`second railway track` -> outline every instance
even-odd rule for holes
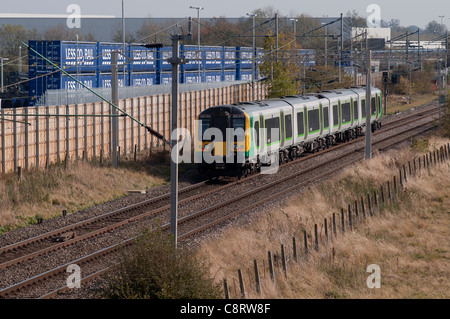
[[[230,214],[236,215],[236,212],[240,210],[240,209],[234,209],[228,204],[233,204],[233,202],[237,202],[237,197],[236,200],[230,200],[222,201],[222,204],[211,205],[208,207],[202,209],[190,208],[191,214],[189,214],[189,210],[188,208],[184,216],[180,218],[180,225],[181,229],[180,236],[182,238],[189,236],[205,228],[209,227],[222,221],[226,218],[230,218]],[[34,258],[39,255],[40,256],[44,256],[58,249],[65,247],[64,245],[72,245],[76,243],[76,238],[80,242],[83,235],[87,238],[85,239],[92,238],[93,234],[100,231],[106,232],[111,230],[105,230],[109,227],[109,229],[114,228],[119,228],[122,224],[126,224],[131,223],[135,220],[139,218],[144,218],[143,214],[135,212],[132,220],[126,218],[122,218],[121,221],[113,222],[111,226],[100,228],[96,230],[91,230],[82,235],[77,235],[76,237],[66,242],[60,243],[53,245],[53,248],[50,247],[48,252],[44,253],[42,252],[38,254],[37,253],[38,250],[29,249],[32,251],[31,254],[26,253],[20,258],[31,261],[30,259]],[[226,191],[227,188],[236,185],[236,183],[231,183],[224,185],[209,185],[205,187],[207,188],[210,186],[209,190],[205,190],[204,187],[207,183],[200,183],[199,185],[195,185],[192,187],[181,191],[186,194],[184,198],[186,203],[194,201],[203,196],[197,193],[200,192],[204,193],[208,195],[216,194],[220,194],[221,191]],[[3,296],[8,296],[15,291],[21,287],[22,290],[29,285],[26,282],[27,278],[24,277],[23,280],[6,288],[0,292]],[[417,122],[418,114],[414,114],[408,117],[392,121],[384,126],[392,127],[399,125],[405,126],[407,122],[410,123]],[[261,197],[267,200],[273,197],[273,185],[280,185],[277,179],[276,184],[273,180],[271,184],[263,189],[272,189],[272,191],[268,191],[266,194],[262,193]],[[168,194],[162,195],[160,199],[154,199],[149,201],[154,204],[160,201],[160,203],[156,209],[166,210],[167,209],[165,202],[161,199],[168,196]],[[1,267],[12,267],[18,264],[19,260],[16,258],[11,259],[5,258],[6,261],[4,261]],[[420,118],[424,118],[432,116],[436,110],[432,109],[419,113],[422,113]],[[103,254],[112,252],[114,249],[110,248],[116,245],[120,246],[126,245],[127,241],[125,240],[120,244],[111,245],[108,249],[104,249]],[[47,276],[51,274],[51,272],[57,272],[55,269],[59,267],[55,267],[35,276],[35,280],[41,275],[45,277],[43,274],[47,273]],[[242,199],[246,200],[247,202],[258,203],[262,201],[259,199],[255,199],[249,200],[245,195],[241,194]],[[257,175],[252,175],[251,177],[237,183],[243,184],[244,182],[250,184],[252,183],[252,179],[255,179]],[[2,247],[0,252],[14,251],[13,245],[9,245],[9,247]],[[231,213],[224,214],[224,212],[217,209],[220,205],[222,207],[227,206]],[[307,156],[301,159],[303,161],[322,154],[326,152],[322,152]],[[205,220],[204,219],[201,223],[198,218],[199,215],[207,216],[211,217],[209,221]],[[206,214],[206,212],[211,212],[213,211],[219,211],[219,218],[212,218],[214,214]],[[70,262],[85,262],[82,257],[77,260],[70,260]],[[325,173],[319,173],[316,171],[315,175],[329,174],[329,170],[325,170]],[[289,189],[297,186],[293,185],[284,185],[285,189]],[[282,167],[287,167],[291,165],[295,165],[296,161],[287,164]],[[66,268],[63,267],[67,264],[59,265],[60,272]],[[194,224],[190,224],[190,226],[183,226],[188,225],[190,220],[197,220]],[[70,232],[70,229],[59,230],[61,236],[61,231],[66,232]],[[280,178],[280,180],[287,180],[292,179],[295,177],[286,178]],[[243,206],[245,206],[245,209],[251,209],[245,205],[241,204],[241,211]],[[24,295],[32,298],[37,297],[32,294],[30,295]],[[348,154],[346,155],[341,155],[341,160],[346,156],[351,156]],[[195,214],[192,214],[192,211],[198,211],[197,217]],[[180,204],[183,200],[183,197],[180,197]],[[41,292],[37,295],[44,295],[47,293],[41,293]],[[337,149],[334,147],[326,151]],[[280,192],[279,186],[277,186],[277,194],[279,190]],[[95,218],[98,222],[102,218]],[[93,221],[84,221],[88,224]],[[47,241],[50,238],[47,233]],[[40,239],[40,241],[36,241],[36,243],[40,242],[44,239]],[[332,160],[329,160],[329,164],[333,162]],[[342,147],[346,146],[346,144],[342,144]],[[326,164],[322,165],[316,164],[322,167]],[[167,228],[167,224],[162,226]],[[384,129],[378,132],[382,133]],[[189,195],[191,191],[194,194]],[[53,234],[52,236],[57,236],[57,234]],[[96,273],[95,269],[92,273]],[[298,172],[297,176],[301,174]],[[194,205],[195,208],[199,206]],[[71,225],[67,227],[74,227]],[[20,250],[18,247],[16,250]],[[99,258],[95,257],[91,256],[93,258]],[[43,280],[40,277],[39,280]],[[262,188],[260,191],[263,192]],[[87,256],[85,259],[88,260]],[[96,253],[91,253],[92,255]],[[102,270],[98,269],[100,271]]]

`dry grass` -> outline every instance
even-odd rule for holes
[[[403,112],[410,109],[421,106],[430,102],[434,99],[437,99],[438,97],[437,93],[429,93],[425,94],[412,94],[411,101],[407,100],[407,95],[400,95],[394,94],[388,95],[387,100],[387,114],[389,115],[394,114],[398,112]]]
[[[0,233],[35,222],[37,216],[45,219],[61,214],[62,210],[66,210],[70,213],[91,207],[126,195],[128,190],[147,189],[167,182],[169,178],[169,169],[167,165],[157,162],[150,162],[148,158],[143,158],[136,162],[123,159],[119,168],[115,169],[109,165],[101,166],[97,163],[79,162],[70,164],[66,171],[64,164],[52,165],[48,169],[32,170],[24,173],[22,178],[19,182],[14,174],[5,175],[0,181]]]
[[[450,298],[449,241],[450,173],[448,164],[424,173],[422,177],[410,178],[406,188],[400,194],[400,201],[384,207],[382,213],[361,224],[352,232],[348,232],[343,236],[338,232],[338,238],[329,245],[321,247],[320,253],[312,252],[307,259],[302,255],[298,264],[292,261],[292,236],[296,237],[298,249],[303,253],[303,230],[307,230],[311,246],[314,237],[312,233],[314,224],[322,225],[325,217],[329,220],[334,211],[340,228],[340,209],[366,193],[372,191],[398,174],[398,167],[415,156],[413,150],[406,149],[375,157],[372,161],[359,164],[343,173],[338,177],[311,188],[294,197],[287,205],[276,211],[262,211],[259,220],[250,226],[228,229],[219,239],[204,245],[198,254],[207,258],[213,266],[211,270],[218,280],[227,278],[233,298],[240,298],[237,270],[242,269],[249,298]],[[277,267],[276,284],[271,283],[268,271],[267,251],[280,255],[280,243],[285,246],[290,259],[287,280],[281,267]],[[366,271],[369,264],[378,264],[381,269],[381,289],[368,289],[366,282],[369,275]],[[262,296],[256,294],[253,278],[253,259],[258,261],[262,283]],[[430,151],[449,141],[438,138],[431,138],[428,145]],[[319,230],[322,240],[325,234],[320,225]]]

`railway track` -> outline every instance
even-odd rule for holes
[[[63,248],[100,235],[141,219],[147,218],[156,212],[168,211],[167,203],[169,194],[165,194],[153,199],[127,207],[122,210],[112,212],[39,236],[5,247],[0,248],[1,263],[0,268],[7,268],[39,256],[49,254]],[[290,175],[271,182],[240,195],[236,198],[230,199],[186,215],[179,219],[180,239],[186,238],[213,226],[285,193],[296,189],[342,168],[355,160],[350,158],[360,151],[361,147],[355,150],[309,167]],[[67,277],[66,269],[69,264],[83,265],[115,252],[132,244],[133,239],[129,239],[120,243],[113,245],[64,264],[0,290],[0,296],[9,297],[20,296],[22,291],[36,282],[46,281],[45,278],[53,278],[57,276]],[[193,202],[202,197],[208,196],[234,187],[238,184],[247,183],[253,179],[258,178],[258,175],[253,175],[241,181],[222,185],[210,185],[204,182],[179,190],[184,196],[180,198],[180,206],[184,203]],[[382,130],[376,132],[377,135],[397,127],[417,122],[419,118],[425,118],[435,115],[437,109],[433,108],[407,117],[387,122]],[[348,145],[350,143],[346,143],[331,148],[322,152],[306,156],[298,160],[282,165],[282,167],[287,167]],[[64,290],[60,286],[62,280],[58,278],[59,284],[57,288],[49,292],[27,295],[33,297],[51,297]],[[53,240],[75,231],[79,232],[83,227],[91,230],[81,233],[74,238],[59,243]],[[99,267],[99,269],[93,269],[91,274],[84,275],[83,280],[90,280],[105,272],[109,267]],[[55,243],[44,248],[38,249],[33,248],[45,241]],[[333,168],[325,168],[334,164],[337,160],[347,163]],[[377,145],[385,143],[393,137],[388,137],[373,143]],[[401,140],[408,140],[411,135],[410,131],[415,129],[410,129],[404,132],[407,136]],[[302,176],[303,183],[294,182],[298,176]],[[314,172],[310,178],[304,178],[307,172]],[[170,227],[169,223],[161,226],[165,231]],[[349,142],[355,143],[365,138],[363,137]],[[14,251],[21,251],[20,256],[14,255]],[[229,213],[224,214],[223,209],[227,209]],[[273,194],[275,185],[278,192]],[[157,205],[153,208],[148,211],[148,207]],[[98,229],[92,230],[95,224]],[[134,210],[131,216],[127,215]]]
[[[170,194],[167,193],[160,196],[144,201],[110,212],[57,229],[4,247],[0,247],[0,270],[33,258],[44,255],[69,246],[84,240],[88,240],[120,227],[128,223],[145,218],[154,217],[160,217],[163,213],[167,213],[170,208],[169,204]],[[234,187],[237,183],[229,183],[223,186],[210,185],[205,181],[179,190],[180,204],[184,204],[227,188]],[[376,134],[382,133],[385,130],[390,129],[416,121],[417,118],[429,114],[433,114],[439,110],[433,108],[413,115],[406,118],[401,118],[384,124],[385,128]],[[285,166],[292,165],[300,161],[312,158],[348,145],[348,143],[338,145],[332,148],[319,153],[309,155],[289,163],[283,165]],[[358,139],[351,142],[353,143],[358,141]],[[254,175],[249,178],[256,178]]]

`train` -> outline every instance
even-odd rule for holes
[[[216,106],[206,109],[198,115],[196,127],[196,142],[194,146],[194,158],[200,172],[208,177],[233,176],[240,178],[256,172],[260,172],[263,167],[290,161],[308,152],[316,152],[341,142],[346,142],[365,134],[366,118],[366,88],[363,86],[325,91],[303,95],[294,95],[264,100]],[[380,128],[383,111],[382,91],[375,87],[371,87],[370,122],[372,132]]]

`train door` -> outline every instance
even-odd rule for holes
[[[321,105],[323,108],[322,114],[323,122],[323,132],[329,133],[329,107],[327,104],[324,108],[322,104]]]
[[[308,129],[305,128],[309,127],[308,124],[307,108],[308,107],[304,106],[303,111],[304,117],[303,115],[304,119],[304,133],[305,141],[308,137]]]
[[[320,129],[320,135],[322,135],[324,130],[324,122],[323,109],[323,105],[321,102],[319,105],[319,113]]]
[[[305,111],[301,110],[296,114],[297,128],[297,138],[299,138],[302,140],[306,139],[305,138],[305,131],[304,112]]]
[[[353,122],[354,120],[353,125],[358,124],[359,124],[359,112],[358,99],[356,98],[357,99],[352,99],[353,101]]]
[[[265,141],[266,136],[265,131],[265,124],[264,117],[261,113],[259,116],[260,130],[260,139],[261,145],[259,149],[259,153],[263,153],[265,149]]]
[[[355,116],[354,115],[354,101],[353,97],[350,98],[350,102],[351,108],[350,106],[351,118],[351,125],[353,126],[356,120]]]
[[[334,102],[331,104],[333,104],[332,108],[333,112],[333,127],[338,130],[340,129],[340,124],[339,113],[340,103],[338,102]]]
[[[282,148],[284,146],[285,142],[285,124],[284,111],[280,111],[280,144],[280,148]]]

